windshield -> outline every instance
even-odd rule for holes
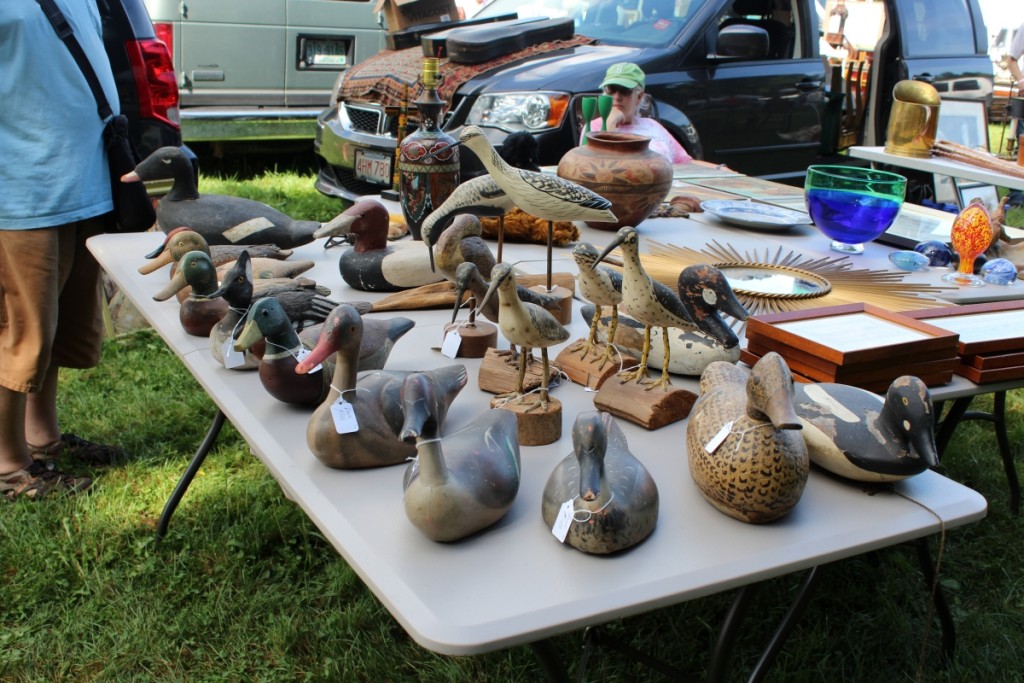
[[[705,0],[525,0],[493,0],[477,13],[476,17],[492,17],[516,12],[520,18],[539,17],[571,17],[575,19],[576,33],[613,45],[663,47],[671,43],[688,21],[698,10]]]

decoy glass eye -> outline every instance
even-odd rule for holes
[[[904,406],[908,406],[909,405],[909,401],[907,397],[902,397],[901,399]]]

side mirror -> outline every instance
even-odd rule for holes
[[[718,34],[717,40],[716,57],[751,59],[762,59],[767,57],[769,53],[769,38],[768,33],[765,29],[750,25],[739,24],[723,27]]]

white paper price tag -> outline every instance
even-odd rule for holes
[[[444,356],[454,359],[457,355],[461,342],[461,337],[457,330],[453,329],[446,334],[441,347],[441,351]]]
[[[714,452],[725,440],[729,435],[733,425],[733,421],[729,421],[719,430],[705,446],[705,450],[710,454]]]
[[[311,354],[310,350],[304,347],[300,346],[295,353],[294,356],[298,362],[302,362],[307,357]],[[312,374],[318,372],[322,369],[322,365],[318,364],[307,372],[307,374]]]
[[[562,504],[551,530],[552,533],[559,541],[564,543],[567,534],[574,517],[574,501],[571,499]]]
[[[350,433],[358,431],[359,427],[358,422],[352,404],[346,402],[343,398],[339,397],[330,407],[331,412],[337,433],[342,434]]]
[[[237,368],[244,365],[246,361],[245,352],[235,351],[234,344],[234,339],[228,338],[224,343],[222,349],[222,354],[224,366],[229,369]]]

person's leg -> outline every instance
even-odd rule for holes
[[[28,467],[32,462],[27,449],[24,430],[25,418],[26,394],[8,389],[0,385],[0,476]]]
[[[51,363],[43,379],[40,389],[36,392],[28,394],[25,400],[24,419],[24,441],[37,447],[42,447],[60,442],[61,433],[58,421],[57,408],[58,366]]]

